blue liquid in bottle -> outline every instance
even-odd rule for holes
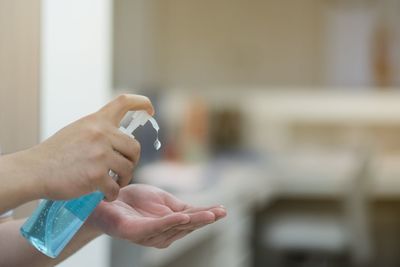
[[[31,216],[20,229],[21,233],[33,246],[46,255],[53,258],[57,257],[83,224],[92,212],[105,196],[102,192],[97,191],[79,198],[66,201],[62,201],[42,200],[38,207]]]

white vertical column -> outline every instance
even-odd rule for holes
[[[52,134],[66,124],[100,107],[108,98],[111,92],[111,27],[112,5],[111,0],[42,0],[41,75],[41,137],[45,138]]]
[[[67,124],[82,116],[95,111],[107,101],[111,93],[111,67],[110,63],[111,53],[111,28],[112,6],[111,0],[42,0],[41,73],[41,139],[46,138]],[[64,267],[89,266],[104,267],[108,266],[110,256],[109,251],[110,242],[108,237],[102,237],[94,241],[60,265]]]

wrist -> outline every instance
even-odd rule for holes
[[[32,173],[30,173],[29,166],[26,165],[29,163],[25,157],[24,152],[20,152],[11,154],[0,157],[0,213],[14,208],[22,204],[38,198],[39,192],[36,188],[35,183],[32,178]]]
[[[104,233],[94,224],[88,219],[84,224],[81,229],[82,235],[84,235],[85,239],[88,240],[92,240],[98,237]]]
[[[35,154],[34,151],[35,147],[13,154],[15,156],[14,163],[20,172],[19,173],[20,186],[28,198],[28,201],[33,200],[40,199],[45,197],[45,191],[44,180],[39,170],[41,165],[42,165],[41,161],[40,156]]]
[[[103,232],[102,230],[97,223],[97,219],[96,210],[92,212],[92,213],[85,222],[83,227],[87,233],[89,235],[94,237],[94,238],[99,236],[103,234]]]
[[[27,151],[23,151],[11,154],[0,157],[0,177],[3,181],[2,184],[6,185],[5,187],[8,191],[8,193],[18,196],[19,201],[26,202],[32,200],[37,199],[40,194],[39,185],[36,180],[33,176],[35,176],[34,171],[30,170],[30,166],[34,165],[26,156]]]

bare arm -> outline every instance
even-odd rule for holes
[[[152,116],[154,111],[150,100],[145,97],[136,95],[121,95],[110,102],[101,109],[67,126],[42,143],[24,151],[0,157],[0,213],[16,207],[23,203],[39,198],[58,199],[71,199],[98,190],[102,191],[105,195],[107,200],[112,201],[116,199],[120,188],[126,186],[131,180],[133,170],[139,158],[140,146],[137,140],[129,137],[119,131],[118,126],[126,111],[144,109]],[[119,175],[118,183],[111,179],[107,173],[110,169]]]
[[[40,188],[39,183],[36,184],[32,181],[37,180],[37,177],[33,177],[35,172],[31,169],[29,172],[27,166],[35,167],[35,162],[28,160],[26,150],[9,155],[0,157],[0,180],[1,184],[0,189],[0,213],[1,213],[14,208],[22,204],[41,197],[41,191],[44,191]],[[30,177],[33,179],[26,179],[26,177]]]
[[[151,247],[164,248],[195,230],[205,226],[225,217],[226,211],[222,206],[200,207],[193,207],[181,201],[170,194],[157,188],[146,185],[129,185],[121,190],[117,201],[101,203],[57,259],[52,259],[42,254],[30,245],[20,234],[19,230],[23,222],[19,220],[9,221],[0,224],[0,266],[22,266],[43,267],[54,266],[68,257],[102,233],[121,239],[125,239],[137,244]]]
[[[17,267],[23,266],[42,267],[53,266],[64,260],[86,244],[100,235],[99,231],[87,224],[84,225],[62,253],[57,259],[52,259],[39,252],[24,239],[20,234],[19,230],[24,220],[13,220],[0,224],[0,266]]]

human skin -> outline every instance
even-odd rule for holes
[[[116,200],[120,188],[126,186],[131,181],[134,168],[139,160],[140,150],[140,144],[134,139],[120,132],[118,128],[120,121],[129,110],[146,110],[150,115],[154,114],[153,106],[147,97],[136,95],[120,95],[98,111],[70,124],[43,142],[29,149],[12,154],[0,157],[0,213],[32,200],[41,198],[54,199],[71,199],[98,190],[104,193],[108,201]],[[110,178],[108,172],[111,168],[119,177],[117,182]]]
[[[132,177],[133,170],[139,160],[140,146],[138,142],[119,131],[118,126],[125,113],[130,110],[145,110],[151,115],[155,114],[149,98],[135,95],[121,95],[98,111],[70,124],[42,143],[32,148],[16,153],[0,157],[0,213],[32,200],[41,198],[56,199],[69,199],[98,190],[104,193],[107,201],[102,201],[60,256],[56,259],[49,258],[32,247],[19,233],[23,221],[7,219],[0,221],[0,266],[52,266],[68,257],[92,240],[104,233],[115,237],[129,240],[134,243],[152,247],[163,248],[193,231],[226,216],[226,211],[222,206],[204,207],[193,207],[179,200],[166,192],[151,186],[143,185],[128,185]],[[108,174],[110,169],[119,175],[119,180],[114,182]]]
[[[19,229],[24,221],[18,220],[11,220],[0,224],[0,266],[23,266],[40,267],[53,266],[69,257],[75,252],[94,239],[104,233],[114,237],[127,240],[140,245],[161,248],[166,248],[174,242],[195,230],[212,223],[226,216],[226,211],[222,206],[200,207],[194,207],[185,203],[168,193],[155,187],[147,185],[129,185],[121,190],[117,200],[110,202],[103,201],[85,223],[58,258],[53,259],[46,256],[32,247],[19,233]]]

